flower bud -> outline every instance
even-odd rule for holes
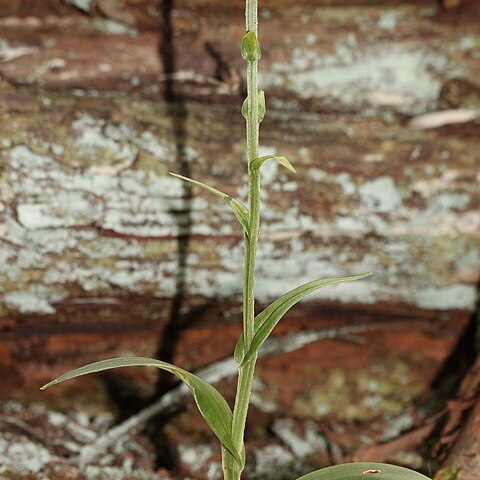
[[[242,40],[241,47],[241,51],[243,59],[247,62],[253,62],[258,61],[261,57],[261,51],[257,37],[253,31],[248,31]]]

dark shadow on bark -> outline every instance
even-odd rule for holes
[[[427,416],[434,416],[439,412],[446,411],[447,402],[455,398],[461,383],[475,363],[477,357],[480,353],[480,300],[477,300],[476,307],[469,323],[431,385],[428,398],[424,406]],[[438,440],[441,433],[442,429],[449,417],[444,414],[429,439],[425,444],[426,447],[429,451],[435,444],[438,448]],[[439,467],[453,446],[453,443],[446,445],[440,449],[437,448],[433,455],[432,461],[437,463],[436,467]],[[480,283],[477,290],[480,291]]]
[[[187,261],[191,234],[192,218],[191,207],[192,197],[191,184],[182,181],[181,203],[168,212],[175,218],[177,229],[177,261],[175,277],[175,293],[171,301],[167,322],[161,334],[154,357],[170,363],[175,363],[174,359],[180,337],[184,329],[193,325],[209,308],[210,302],[190,308],[188,312],[184,312],[186,289]],[[177,93],[175,86],[176,59],[174,29],[172,22],[172,13],[174,6],[174,0],[159,0],[158,7],[159,16],[161,20],[160,39],[158,50],[164,73],[163,96],[175,143],[175,172],[191,178],[189,159],[187,153],[187,127],[188,111],[182,96]],[[116,402],[118,409],[118,419],[124,420],[149,404],[156,401],[177,384],[178,380],[171,374],[160,371],[154,394],[148,399],[142,397],[141,392],[129,387],[115,377],[105,376],[105,383],[110,395]],[[178,454],[164,431],[164,427],[171,417],[179,412],[178,408],[149,421],[145,431],[157,449],[156,468],[164,468],[178,473]]]
[[[446,360],[433,382],[431,386],[431,391],[440,394],[444,392],[448,395],[448,391],[455,390],[464,375],[475,362],[476,354],[477,314],[478,313],[474,312],[471,319],[448,358]]]
[[[178,229],[177,252],[177,262],[175,292],[170,309],[169,318],[157,348],[156,357],[168,362],[172,361],[178,341],[181,330],[188,321],[181,312],[185,297],[187,261],[191,229],[191,184],[182,181],[182,203],[179,210],[170,212],[176,217]],[[163,0],[160,9],[162,24],[161,38],[158,52],[162,62],[165,76],[164,93],[168,114],[171,121],[175,140],[177,173],[189,177],[191,176],[189,163],[186,152],[186,124],[188,113],[182,98],[176,94],[173,76],[176,70],[174,36],[174,32],[171,19],[174,0]],[[156,398],[164,394],[174,383],[170,375],[160,374],[156,390]]]
[[[192,193],[190,184],[182,181],[182,202],[179,209],[169,211],[175,216],[177,225],[177,264],[175,282],[175,293],[171,303],[168,321],[161,335],[155,356],[164,361],[173,363],[175,353],[181,333],[184,327],[190,324],[193,312],[186,314],[182,313],[185,299],[187,264],[192,221],[191,208]],[[174,28],[172,24],[172,12],[174,5],[174,0],[163,0],[159,7],[160,16],[162,23],[160,42],[158,52],[162,63],[165,77],[164,90],[164,97],[169,118],[171,122],[175,143],[175,162],[176,172],[184,176],[191,177],[190,167],[186,152],[187,132],[186,125],[188,114],[184,101],[175,91],[174,75],[176,71],[176,57],[174,41]],[[150,427],[148,433],[157,448],[156,467],[163,467],[173,471],[178,471],[178,456],[176,450],[172,446],[164,431],[164,426],[168,418],[164,417],[155,421]],[[160,372],[158,379],[153,400],[160,398],[177,383],[177,379],[166,373]]]

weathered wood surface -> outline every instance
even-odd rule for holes
[[[272,163],[265,165],[263,230],[258,262],[258,295],[260,304],[311,278],[374,270],[372,279],[322,291],[289,315],[277,332],[283,334],[356,323],[391,323],[361,336],[365,344],[331,340],[259,364],[249,441],[249,458],[266,471],[271,440],[289,465],[310,465],[304,445],[314,437],[316,463],[346,460],[360,445],[393,441],[407,431],[424,428],[424,398],[468,323],[475,305],[480,274],[479,112],[480,106],[480,14],[478,1],[465,1],[452,10],[438,8],[437,2],[322,1],[289,2],[269,0],[262,3],[263,88],[267,90],[268,116],[262,125],[262,152],[287,155],[298,169],[295,178]],[[117,354],[151,355],[167,350],[172,360],[192,370],[230,354],[240,330],[242,232],[227,207],[205,193],[166,176],[168,171],[182,172],[245,199],[244,122],[239,110],[245,87],[238,47],[243,32],[242,1],[177,1],[168,13],[156,1],[0,1],[0,395],[31,394],[41,383],[73,366]],[[54,400],[68,392],[81,404],[109,410],[112,391],[144,400],[153,394],[155,374],[135,371],[68,384],[44,397]],[[195,417],[190,410],[180,422],[170,425],[166,436],[176,444],[187,475],[200,479],[218,459],[203,431],[194,435]],[[29,418],[31,410],[9,412],[5,415]],[[200,470],[185,459],[204,457]],[[234,383],[225,381],[221,389],[231,396]],[[56,431],[46,418],[44,429]]]
[[[177,108],[159,99],[168,80],[159,53],[166,38],[150,5],[140,21],[141,1],[123,11],[131,20],[115,18],[119,3],[99,1],[87,16],[63,3],[42,3],[43,16],[25,18],[28,12],[8,4],[2,9],[0,62],[1,156],[2,165],[0,219],[3,334],[12,338],[64,331],[60,319],[79,325],[78,332],[93,331],[90,321],[103,311],[130,304],[142,321],[119,318],[101,323],[106,332],[118,327],[130,332],[134,324],[159,330],[169,321],[169,298],[179,295],[201,301],[238,300],[241,293],[241,232],[226,206],[166,175],[169,170],[182,171],[244,199],[243,120],[238,110],[242,94],[238,41],[242,33],[240,8],[219,9],[215,3],[178,2],[170,13],[173,28],[174,88],[187,99]],[[258,296],[262,303],[291,287],[316,277],[372,270],[377,274],[370,280],[319,291],[317,301],[380,306],[389,312],[400,308],[472,311],[474,305],[480,265],[479,229],[478,148],[480,89],[476,84],[480,25],[474,3],[452,13],[436,10],[433,3],[394,2],[381,9],[375,2],[324,7],[320,4],[263,10],[264,83],[269,92],[269,116],[262,126],[262,152],[287,154],[299,171],[295,178],[273,164],[265,165],[263,235],[258,264]],[[179,239],[189,236],[185,258],[178,260]],[[9,358],[21,356],[9,343]],[[434,113],[447,107],[455,110],[443,116]],[[199,99],[215,101],[221,105],[198,103]],[[153,304],[164,307],[162,313],[154,313]],[[180,142],[184,159],[178,159]]]
[[[451,456],[447,461],[447,465],[443,471],[444,478],[448,478],[447,475],[450,471],[456,480],[477,480],[480,466],[480,442],[478,434],[480,427],[480,404],[478,401],[475,407],[467,419],[465,427],[459,439],[452,452]],[[438,475],[439,480],[443,480],[441,475]]]
[[[480,469],[480,438],[478,434],[480,430],[480,355],[474,364],[462,381],[457,393],[453,399],[447,403],[448,416],[443,426],[440,437],[435,449],[436,453],[442,457],[447,457],[443,467],[435,476],[434,480],[447,480],[451,478],[458,480],[477,480]]]
[[[263,9],[261,34],[264,53],[262,61],[262,85],[267,91],[272,106],[320,111],[361,111],[367,115],[373,109],[398,111],[411,114],[459,103],[448,82],[458,76],[466,89],[477,93],[473,103],[463,98],[464,106],[478,107],[478,43],[480,10],[477,2],[468,2],[458,10],[450,11],[439,10],[436,2],[393,2],[381,7],[377,2],[320,2],[296,5],[273,2]],[[0,71],[4,77],[17,84],[33,84],[55,88],[83,88],[99,90],[121,90],[153,96],[165,86],[166,73],[158,54],[162,47],[162,12],[159,2],[131,2],[130,8],[125,8],[124,2],[91,2],[90,15],[81,15],[77,9],[53,2],[49,9],[42,3],[25,4],[23,17],[15,16],[8,2],[0,22],[4,47],[1,55],[8,60],[2,64]],[[171,48],[175,58],[174,76],[178,92],[189,98],[238,103],[242,94],[243,63],[237,51],[243,30],[241,2],[228,3],[228,8],[215,2],[174,2],[168,17],[175,36]],[[443,86],[450,95],[437,102]],[[44,12],[44,18],[32,17],[36,13]]]
[[[389,324],[384,328],[361,334],[362,345],[349,341],[329,340],[283,356],[263,360],[259,363],[247,433],[248,472],[251,476],[280,471],[288,478],[328,463],[346,461],[359,446],[388,442],[395,438],[409,435],[409,430],[434,426],[430,421],[426,425],[424,407],[426,386],[432,384],[444,360],[445,352],[451,351],[460,333],[451,328],[454,322],[447,316],[440,321],[435,311],[421,318],[409,319],[403,314],[388,317],[377,314],[376,318]],[[54,465],[66,472],[78,470],[77,458],[71,454],[95,441],[106,426],[112,427],[111,413],[107,418],[105,412],[118,408],[129,395],[141,396],[148,392],[147,380],[153,385],[153,371],[118,371],[99,379],[92,376],[83,381],[66,383],[56,392],[46,392],[45,398],[56,403],[55,409],[67,409],[65,414],[56,414],[38,406],[34,409],[12,401],[0,409],[0,420],[4,419],[4,430],[0,438],[8,438],[0,447],[0,460],[6,446],[14,440],[22,446],[16,450],[37,458],[35,465],[44,472],[50,472]],[[181,401],[188,409],[165,427],[166,445],[176,453],[177,466],[182,474],[198,478],[209,478],[220,463],[219,453],[191,401]],[[236,325],[219,331],[218,325],[204,324],[183,331],[174,361],[192,369],[197,361],[222,355],[221,349],[230,349],[239,333]],[[141,455],[133,455],[132,449],[139,440],[138,436],[130,434],[129,439],[119,438],[108,451],[100,451],[89,468],[94,471],[108,470],[105,465],[118,467],[126,454],[132,459],[129,465],[140,471],[147,461],[152,462],[150,450]],[[317,329],[340,324],[338,307],[319,316],[318,311],[298,312],[281,329],[284,334],[304,328]],[[416,469],[423,464],[415,449],[421,443],[421,439],[390,451],[385,460],[407,463]],[[218,388],[232,401],[234,379],[221,382]],[[137,348],[142,340],[139,335],[131,340],[124,336],[120,349]],[[92,351],[74,352],[74,358],[93,359],[100,353]],[[364,323],[371,313],[357,312],[355,317],[358,324]],[[82,420],[84,435],[78,436],[74,427]],[[117,348],[119,336],[109,335],[109,343]],[[72,335],[76,342],[85,342],[89,337]],[[48,341],[50,348],[54,347],[56,338],[52,336]],[[71,413],[72,405],[82,412],[77,415]],[[37,434],[43,429],[49,434],[41,437]],[[344,318],[344,325],[351,324],[350,318]],[[11,467],[12,459],[7,457],[6,464]],[[36,371],[37,378],[45,373]],[[345,313],[351,315],[351,307]],[[56,373],[51,367],[49,374]]]
[[[54,304],[71,297],[149,293],[160,298],[174,295],[178,234],[191,234],[187,259],[187,294],[216,298],[237,298],[241,292],[241,232],[228,208],[197,189],[189,203],[182,199],[183,184],[165,175],[180,168],[175,163],[175,141],[165,105],[149,101],[68,96],[44,92],[35,100],[6,86],[2,94],[2,198],[3,310],[54,313]],[[373,119],[344,119],[341,125],[331,123],[328,116],[297,113],[294,124],[289,115],[273,112],[265,123],[262,152],[277,152],[291,157],[299,173],[291,177],[272,163],[266,165],[263,178],[265,206],[262,244],[259,251],[258,284],[259,299],[267,300],[291,286],[318,276],[375,270],[376,276],[370,280],[322,291],[316,297],[369,304],[377,302],[405,303],[424,308],[471,309],[475,300],[475,284],[478,278],[479,210],[477,139],[478,125],[422,131]],[[185,126],[191,175],[243,199],[244,194],[243,123],[237,109],[189,104]]]

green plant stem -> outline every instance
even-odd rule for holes
[[[222,466],[223,470],[224,480],[240,480],[241,471],[233,456],[222,446]]]
[[[254,333],[254,300],[254,279],[255,263],[260,221],[260,180],[259,171],[251,169],[251,163],[258,157],[259,141],[259,112],[258,89],[258,61],[248,61],[247,66],[247,100],[248,110],[246,122],[248,170],[249,235],[245,235],[244,284],[244,306],[243,319],[244,329],[243,333],[245,349],[250,347]],[[239,368],[239,372],[232,427],[232,435],[235,446],[240,453],[244,448],[244,433],[256,361],[256,356],[244,366]],[[258,0],[246,0],[246,30],[257,34]],[[225,480],[239,480],[242,471],[234,466],[231,459],[225,464]]]

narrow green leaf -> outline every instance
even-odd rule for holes
[[[67,380],[84,375],[116,368],[127,367],[155,367],[169,372],[175,375],[186,384],[192,393],[199,410],[201,414],[222,444],[234,457],[241,466],[242,462],[241,454],[236,452],[231,435],[232,412],[222,395],[211,385],[204,380],[187,371],[168,363],[153,359],[141,357],[119,357],[105,360],[86,365],[62,375],[54,380],[41,387],[42,391],[43,390]]]
[[[255,317],[254,326],[254,334],[250,348],[248,352],[244,353],[244,346],[243,335],[240,336],[236,346],[234,356],[237,363],[243,365],[251,359],[257,352],[286,312],[307,295],[320,288],[330,285],[357,280],[370,276],[372,272],[349,277],[331,278],[315,280],[298,287],[285,294],[271,304]]]
[[[203,183],[181,175],[170,172],[168,173],[175,177],[183,180],[205,189],[221,198],[230,206],[234,213],[236,217],[245,230],[248,236],[249,235],[248,210],[246,206],[242,203],[228,195],[208,185]]]
[[[242,114],[245,119],[248,119],[248,95],[244,100],[242,104],[242,106],[241,110]]]
[[[260,124],[263,120],[265,116],[266,112],[266,108],[265,93],[263,90],[259,90],[258,93],[258,123]]]
[[[259,90],[258,93],[258,123],[261,123],[265,117],[266,111],[265,93],[263,90]],[[248,117],[248,96],[243,102],[241,111],[244,118],[247,119]]]
[[[235,346],[234,353],[234,358],[235,362],[239,365],[241,365],[244,357],[244,337],[243,332],[242,332],[239,337]]]
[[[357,462],[337,465],[318,470],[301,477],[296,480],[431,480],[422,474],[406,468],[382,463],[366,462]]]
[[[248,31],[245,35],[242,40],[241,46],[241,50],[242,58],[247,62],[255,62],[260,60],[262,54],[258,40],[256,34],[252,31]]]
[[[270,159],[274,159],[278,163],[286,168],[290,171],[294,173],[296,173],[296,171],[287,158],[283,156],[267,155],[256,159],[252,161],[251,165],[252,169],[257,170],[259,169],[264,162]]]

